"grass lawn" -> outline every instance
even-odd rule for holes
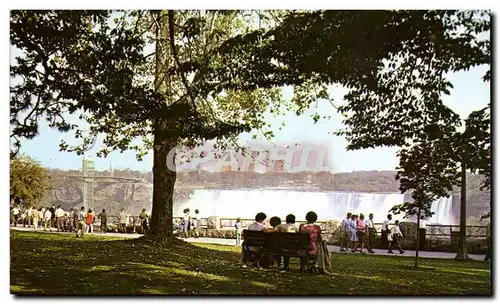
[[[291,258],[291,272],[283,273],[273,269],[263,269],[241,268],[240,251],[237,247],[206,244],[191,244],[180,241],[166,247],[153,246],[135,239],[129,240],[88,236],[79,240],[73,235],[63,235],[29,232],[11,231],[10,252],[11,256],[10,273],[11,294],[54,295],[59,294],[72,295],[121,294],[182,294],[186,295],[219,294],[245,295],[258,294],[275,294],[279,295],[300,294],[341,295],[345,294],[360,295],[374,294],[383,295],[448,295],[457,294],[491,295],[490,272],[488,263],[473,261],[462,262],[451,260],[421,259],[422,269],[413,270],[413,257],[392,257],[333,253],[331,275],[300,274],[298,270],[298,258]]]

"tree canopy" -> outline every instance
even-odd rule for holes
[[[169,150],[179,144],[193,145],[207,139],[234,138],[240,132],[266,128],[264,112],[295,111],[299,116],[318,99],[329,99],[327,85],[337,83],[350,89],[344,99],[348,102],[337,109],[345,116],[346,129],[336,132],[348,139],[348,150],[384,146],[407,147],[425,137],[429,128],[456,127],[460,125],[459,116],[443,104],[441,96],[448,93],[452,85],[446,78],[446,73],[468,69],[476,65],[491,64],[490,40],[484,37],[490,29],[489,11],[307,11],[265,12],[257,15],[243,11],[11,11],[11,44],[23,52],[11,68],[11,77],[20,80],[11,86],[11,139],[31,138],[37,134],[39,120],[44,118],[61,131],[76,130],[76,137],[83,137],[82,145],[70,147],[65,143],[60,144],[62,149],[82,153],[98,134],[105,135],[100,155],[105,156],[112,150],[137,149],[139,159],[152,147],[154,152],[153,226],[171,227],[171,208],[175,174],[167,168],[165,159]],[[86,137],[81,127],[67,122],[65,112],[78,115],[89,124],[90,133]],[[280,86],[293,85],[294,97],[288,101],[281,97]],[[474,160],[486,172],[483,153]],[[144,144],[139,146],[134,139],[141,139]],[[483,79],[491,78],[489,70]],[[273,132],[263,131],[268,138]]]
[[[10,164],[10,198],[14,203],[28,207],[36,206],[51,187],[50,180],[47,170],[39,165],[40,164],[28,156],[23,155],[12,158]]]

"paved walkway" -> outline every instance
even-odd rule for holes
[[[236,239],[206,238],[199,238],[194,238],[182,239],[188,242],[206,243],[226,245],[236,245]],[[457,253],[443,252],[423,251],[419,251],[419,256],[425,258],[454,259]],[[133,234],[111,233],[103,234],[98,232],[91,235],[98,236],[133,238],[137,238],[142,236],[142,234]],[[374,249],[374,255],[401,256],[395,249],[393,254],[389,254],[386,250],[378,249]],[[361,253],[340,252],[340,246],[328,245],[329,252],[338,252],[344,254],[359,254]],[[469,257],[474,260],[484,260],[485,255],[479,254],[469,254]],[[27,231],[34,231],[34,228],[11,227],[12,230]],[[415,256],[415,251],[411,250],[407,250],[401,255],[403,256]],[[53,230],[51,232],[39,230],[40,233],[58,233]],[[59,232],[65,234],[74,234],[69,232]]]

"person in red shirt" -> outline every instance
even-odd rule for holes
[[[88,233],[92,233],[93,231],[93,224],[95,220],[95,217],[91,208],[90,207],[86,215],[86,223],[89,228],[88,229]]]
[[[317,242],[321,240],[321,235],[322,231],[319,225],[314,224],[318,217],[316,213],[311,211],[306,214],[306,219],[307,223],[299,225],[299,232],[309,233],[311,242],[311,248],[309,251],[309,255],[315,256],[317,252]],[[308,256],[302,256],[300,259],[301,263],[300,264],[300,270],[304,272],[304,267],[307,266],[308,261],[307,260]]]

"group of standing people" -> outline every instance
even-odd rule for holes
[[[362,213],[358,215],[348,212],[346,217],[342,222],[340,227],[341,233],[340,251],[348,251],[355,252],[359,249],[362,254],[366,254],[363,250],[366,244],[367,250],[370,253],[374,253],[373,248],[374,248],[377,231],[374,225],[372,212],[369,215],[367,220]],[[402,255],[405,251],[402,249],[400,240],[404,237],[399,227],[399,222],[397,219],[392,228],[389,228],[390,221],[392,220],[392,215],[388,214],[387,219],[383,222],[381,230],[380,247],[387,249],[389,253],[393,253],[392,249],[397,248]]]
[[[127,227],[133,227],[133,231],[135,234],[135,226],[136,224],[133,217],[125,212],[126,211],[122,208],[119,215],[119,221],[118,232],[123,233],[127,233]],[[146,208],[143,208],[140,213],[138,217],[142,228],[142,233],[145,234],[150,228],[150,215],[146,212]]]
[[[11,225],[15,227],[19,224],[29,228],[32,226],[36,231],[43,229],[45,231],[54,229],[58,232],[72,232],[76,233],[77,237],[83,237],[85,233],[93,233],[95,220],[100,219],[100,232],[106,233],[108,228],[108,215],[104,208],[97,216],[91,207],[86,212],[84,206],[79,209],[71,208],[66,212],[61,206],[41,207],[30,207],[23,210],[16,205],[10,207],[10,219]],[[133,218],[122,209],[119,218],[119,232],[126,233],[128,224],[133,224]],[[146,212],[144,207],[139,216],[143,233],[146,233],[149,229],[150,216]]]
[[[11,207],[10,215],[11,219],[11,224],[15,227],[20,223],[25,227],[33,227],[35,231],[43,229],[45,231],[54,229],[58,232],[76,232],[81,225],[81,221],[86,226],[82,233],[86,232],[91,233],[93,232],[93,225],[95,221],[95,216],[93,211],[90,207],[86,213],[85,208],[81,207],[80,212],[75,208],[65,211],[60,205],[58,206],[53,205],[50,207],[30,207],[22,210],[17,206]],[[103,208],[103,212],[99,216],[103,217],[105,223],[105,211]]]
[[[199,224],[200,219],[199,215],[199,211],[197,208],[194,212],[194,216],[190,214],[190,210],[191,209],[187,208],[183,210],[184,216],[181,223],[183,235],[181,236],[184,238],[193,237],[198,238],[199,236]]]

